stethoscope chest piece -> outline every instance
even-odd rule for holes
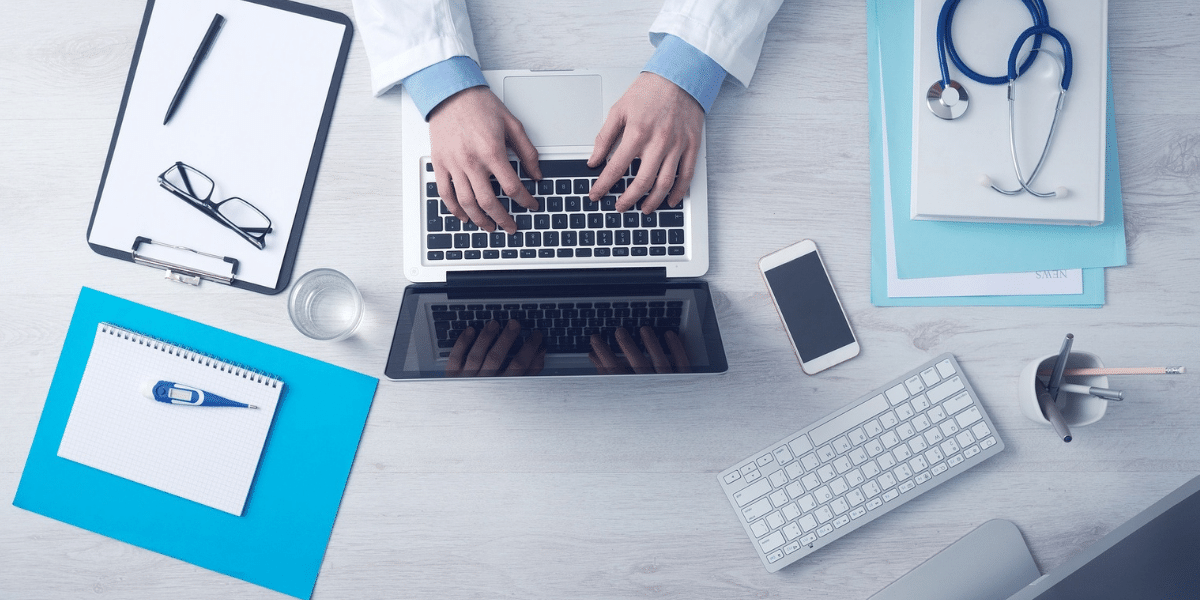
[[[926,95],[928,107],[935,116],[945,120],[952,120],[961,117],[967,110],[969,103],[969,97],[965,89],[957,81],[949,80],[949,89],[944,88],[942,80],[937,80],[929,89]]]

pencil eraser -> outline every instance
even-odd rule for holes
[[[149,399],[154,400],[154,396],[153,389],[157,381],[145,380],[142,384],[140,388],[142,395]]]

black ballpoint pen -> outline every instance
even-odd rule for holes
[[[200,65],[207,56],[215,40],[225,21],[224,17],[219,14],[215,14],[212,21],[183,78],[167,110],[163,123],[165,126],[171,118],[191,83]]]

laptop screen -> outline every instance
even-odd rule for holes
[[[416,284],[406,288],[384,374],[391,379],[408,379],[483,376],[561,376],[669,373],[720,373],[728,369],[708,285],[700,280],[656,283],[558,285],[544,287],[448,284]]]

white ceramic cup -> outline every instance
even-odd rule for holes
[[[1095,422],[1104,416],[1108,404],[1107,400],[1086,394],[1073,393],[1062,390],[1056,403],[1068,427],[1084,426]],[[1041,424],[1051,425],[1043,415],[1036,395],[1035,380],[1038,371],[1052,369],[1059,354],[1051,354],[1032,361],[1025,366],[1019,377],[1018,402],[1023,414],[1030,419]],[[1087,352],[1071,351],[1068,357],[1066,368],[1100,368],[1104,365],[1097,356]],[[1064,376],[1063,382],[1102,388],[1108,388],[1108,380],[1106,376]]]

